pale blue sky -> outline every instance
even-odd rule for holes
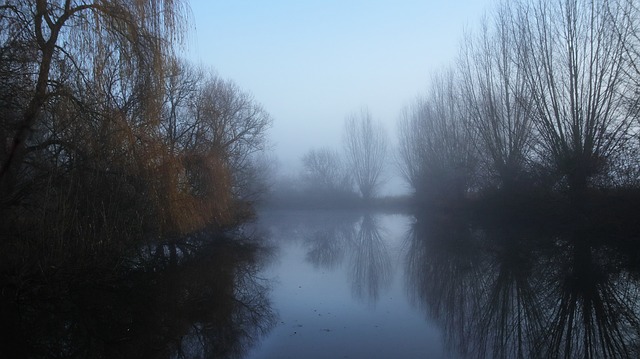
[[[427,88],[430,75],[455,60],[464,31],[476,27],[492,0],[438,1],[434,0],[358,1],[341,0],[314,1],[292,0],[191,0],[195,32],[189,40],[189,58],[198,63],[215,68],[221,77],[232,79],[242,88],[252,94],[274,118],[274,125],[270,132],[275,151],[284,166],[294,165],[308,148],[326,146],[340,149],[343,119],[350,113],[367,106],[375,118],[385,124],[391,137],[395,137],[395,124],[402,108]]]

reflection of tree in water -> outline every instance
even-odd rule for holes
[[[632,279],[633,275],[623,267],[622,254],[601,246],[592,245],[587,231],[573,232],[573,237],[559,237],[555,240],[533,238],[531,234],[507,227],[495,229],[470,231],[464,223],[439,223],[419,221],[410,232],[407,265],[408,285],[418,305],[442,326],[448,346],[464,357],[473,358],[629,358],[636,357],[640,330],[637,283]]]
[[[341,219],[334,218],[330,221],[325,222],[323,226],[309,232],[306,239],[310,248],[307,253],[307,260],[317,266],[327,268],[334,268],[342,262],[346,250],[354,235],[354,224],[355,218],[345,218],[347,219],[339,218]]]
[[[380,227],[376,218],[369,214],[365,214],[355,235],[352,242],[351,270],[352,288],[355,294],[359,298],[367,298],[370,302],[375,303],[379,298],[381,291],[390,284],[391,276],[391,261],[389,251],[381,234]]]
[[[457,348],[461,355],[476,350],[472,337],[475,333],[467,323],[472,321],[471,316],[478,311],[482,283],[477,258],[477,244],[472,241],[468,226],[456,221],[444,223],[417,221],[408,234],[406,269],[406,277],[412,302],[443,326],[447,348]]]
[[[637,347],[640,333],[640,320],[638,310],[638,283],[631,279],[630,273],[621,268],[621,264],[615,253],[608,252],[605,247],[589,245],[589,236],[583,233],[559,245],[560,249],[552,260],[557,264],[551,274],[545,297],[549,317],[545,339],[547,344],[545,356],[551,358],[572,358],[576,357],[593,358],[605,358],[638,357]]]
[[[530,358],[539,355],[537,351],[540,335],[544,329],[539,299],[539,291],[541,287],[540,278],[532,274],[537,268],[534,251],[519,233],[508,230],[485,231],[488,241],[486,245],[488,249],[485,258],[483,258],[486,278],[482,306],[477,319],[477,340],[486,344],[486,351],[478,356],[500,358]]]
[[[5,293],[0,297],[2,306],[15,308],[18,312],[11,318],[4,318],[3,331],[14,331],[17,341],[1,343],[0,353],[15,357],[28,356],[36,358],[40,357],[189,358],[240,358],[252,343],[273,326],[275,318],[268,299],[268,283],[256,276],[260,266],[261,251],[256,245],[228,240],[220,240],[188,255],[170,245],[165,256],[156,251],[119,280],[98,281],[91,277],[60,289],[46,284],[30,293],[13,292],[16,298]]]
[[[376,217],[370,214],[353,216],[353,212],[336,217],[330,216],[321,222],[316,219],[317,225],[306,223],[307,231],[305,237],[306,243],[309,247],[307,254],[307,260],[317,266],[327,268],[334,268],[343,263],[345,256],[349,258],[350,279],[353,292],[356,297],[363,299],[367,299],[373,303],[377,301],[383,289],[391,282],[391,261],[389,252],[384,240],[380,226]]]

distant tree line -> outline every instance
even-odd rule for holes
[[[269,115],[252,97],[232,82],[180,60],[175,54],[182,42],[188,4],[173,0],[64,0],[6,0],[0,6],[0,239],[3,248],[22,248],[21,257],[33,248],[64,256],[82,250],[91,255],[125,245],[141,238],[177,237],[208,226],[223,228],[234,225],[248,215],[248,205],[262,186],[260,155],[266,144],[266,132],[272,121]]]
[[[399,164],[403,175],[421,201],[432,204],[444,204],[491,192],[509,196],[533,190],[564,194],[573,202],[579,202],[590,191],[601,188],[638,188],[640,176],[638,149],[640,72],[638,68],[640,4],[634,0],[553,0],[522,0],[503,2],[489,15],[478,33],[467,36],[455,65],[434,77],[428,93],[406,108],[399,122]]]

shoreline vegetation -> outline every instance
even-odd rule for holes
[[[614,226],[630,226],[629,234],[635,233],[631,228],[636,228],[636,219],[640,214],[640,189],[616,189],[590,190],[576,204],[568,194],[548,191],[513,194],[508,195],[500,191],[493,191],[466,197],[456,201],[435,203],[420,201],[415,195],[385,196],[364,200],[356,196],[324,197],[309,197],[299,193],[288,193],[286,197],[268,198],[258,204],[256,210],[260,212],[277,211],[315,210],[326,211],[357,211],[406,214],[422,217],[428,215],[443,219],[451,217],[466,218],[471,221],[490,223],[492,222],[517,225],[550,226],[570,225],[582,221]]]

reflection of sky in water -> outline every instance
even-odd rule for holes
[[[408,298],[404,278],[402,247],[412,218],[399,215],[377,215],[370,217],[376,228],[363,228],[363,217],[311,213],[307,216],[298,214],[293,217],[263,218],[262,223],[272,234],[272,243],[279,247],[278,257],[264,275],[276,279],[271,297],[273,308],[280,315],[278,324],[264,340],[250,353],[249,358],[370,358],[451,357],[443,353],[441,331],[419,311],[412,307]],[[316,261],[308,254],[319,248],[326,248],[338,258],[334,261],[328,260]],[[317,234],[336,227],[333,236]],[[318,243],[338,239],[339,243]],[[380,235],[378,239],[371,238],[371,233]]]
[[[640,293],[637,282],[640,247],[629,239],[631,235],[620,228],[585,222],[553,232],[503,223],[478,225],[463,218],[426,216],[414,221],[409,215],[369,215],[351,212],[318,212],[271,214],[262,218],[262,225],[268,228],[270,240],[279,250],[279,257],[262,275],[277,279],[271,294],[273,309],[281,314],[276,327],[250,353],[250,358],[415,358],[450,358],[457,354],[466,358],[558,358],[589,357],[640,358]]]

